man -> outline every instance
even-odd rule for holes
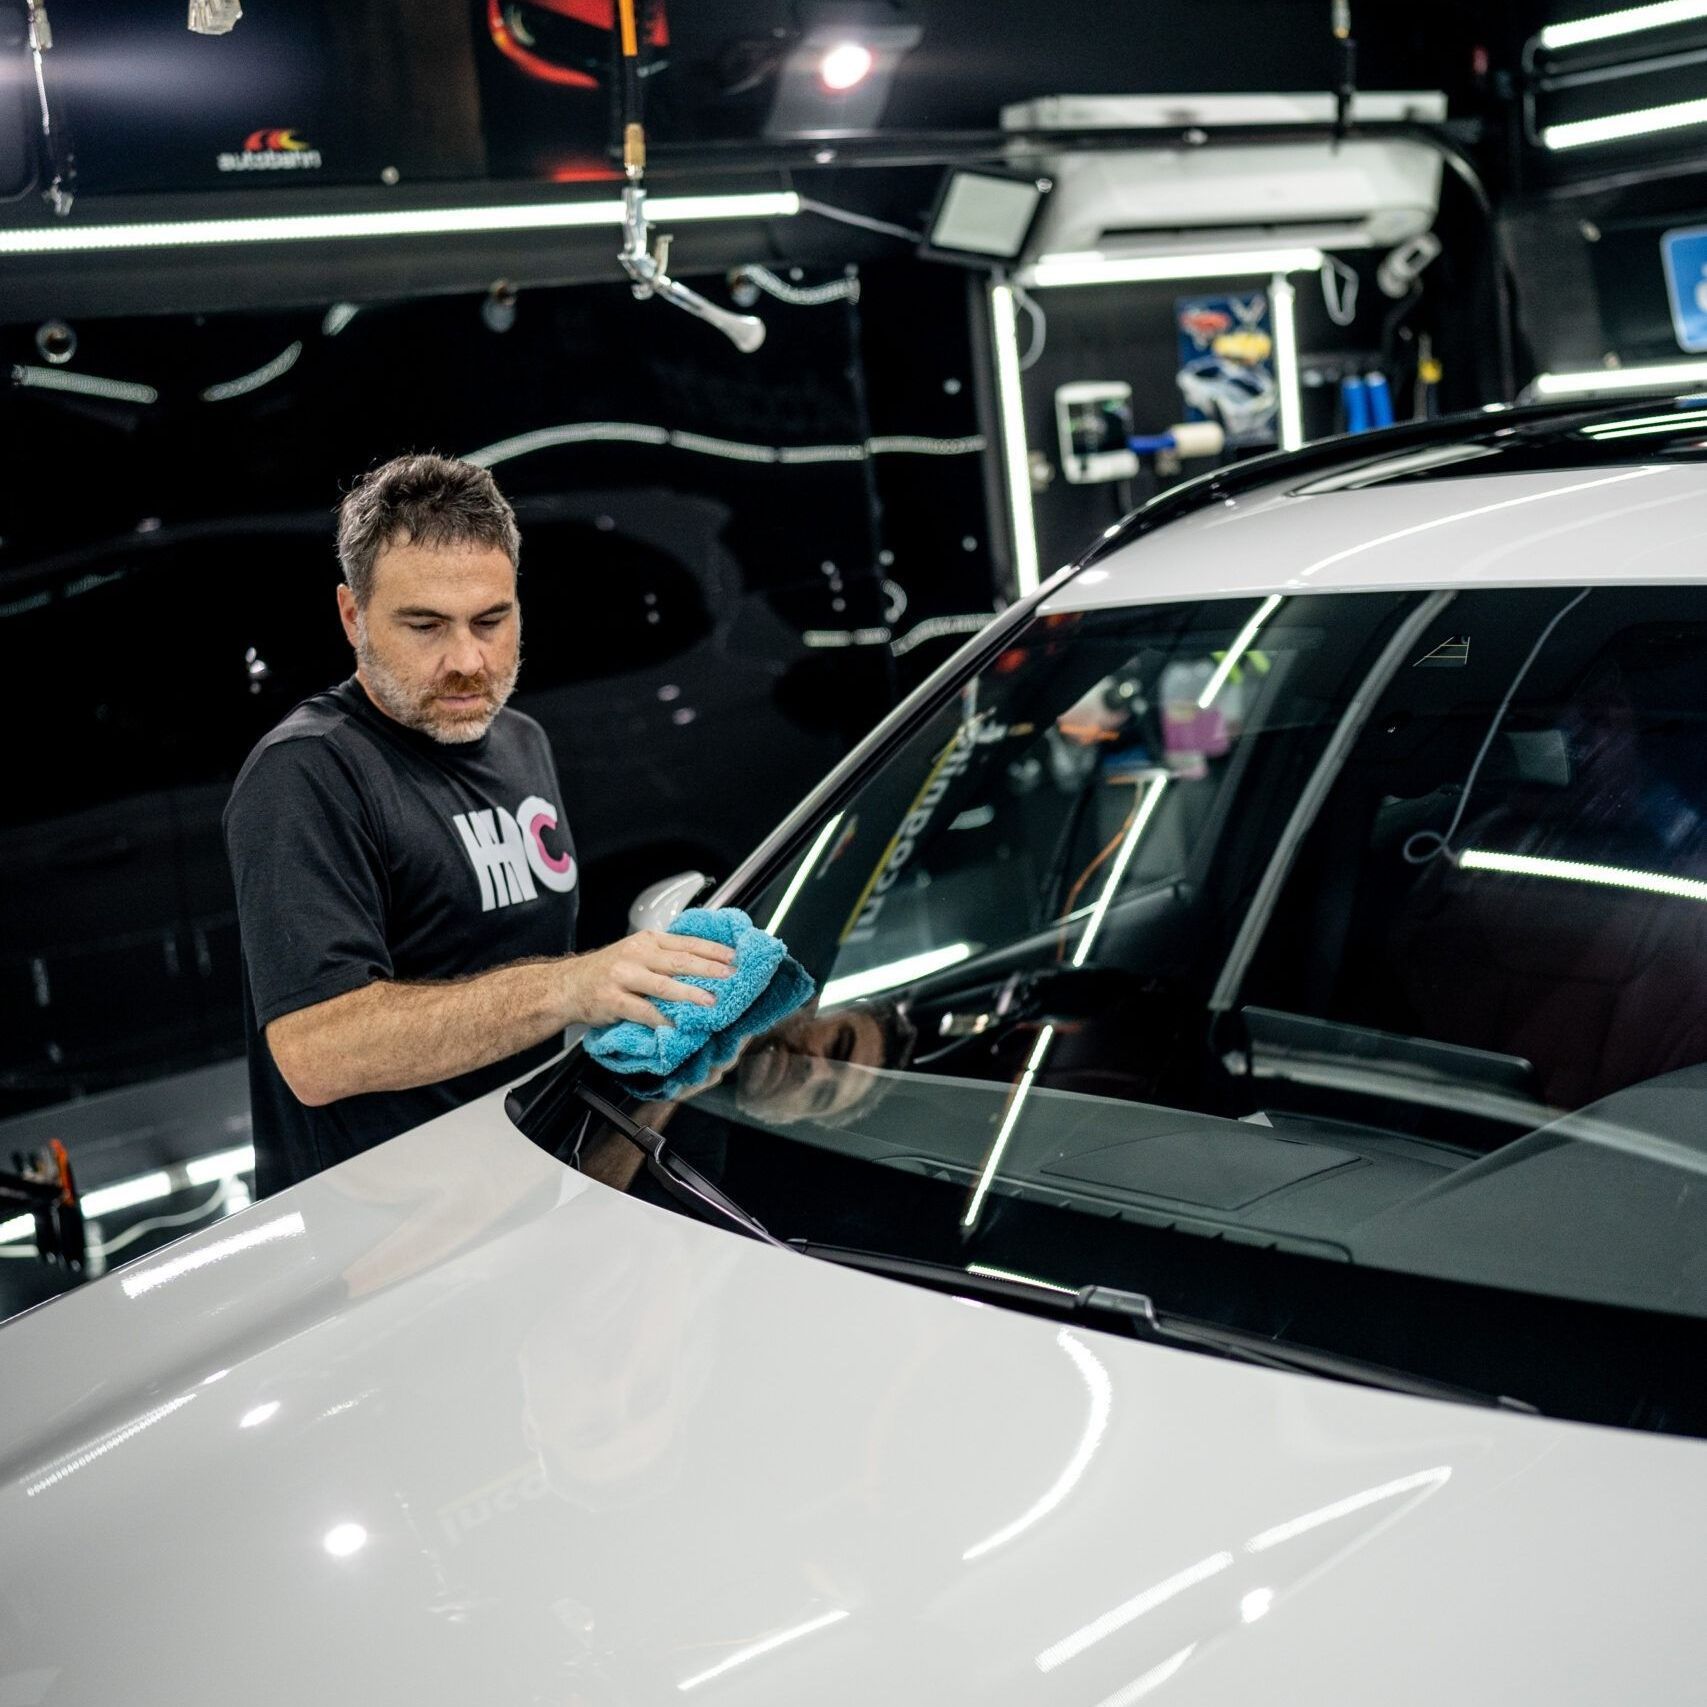
[[[646,932],[591,954],[573,955],[578,872],[549,743],[538,723],[506,706],[521,664],[515,516],[486,470],[434,456],[408,456],[368,474],[340,506],[338,610],[358,666],[352,679],[301,704],[259,743],[242,768],[223,821],[236,887],[245,981],[245,1011],[259,1193],[271,1193],[494,1088],[550,1058],[568,1024],[664,1023],[653,1000],[714,1000],[679,976],[727,977],[732,951],[705,940]]]

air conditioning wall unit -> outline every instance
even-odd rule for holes
[[[1026,257],[1096,254],[1110,261],[1178,250],[1186,240],[1194,250],[1250,248],[1255,240],[1322,249],[1388,247],[1431,228],[1437,216],[1442,165],[1439,153],[1422,141],[1359,138],[1354,131],[1336,144],[1324,139],[1133,149],[1064,149],[1041,160],[1027,150],[1028,167],[1041,166],[1055,184],[1032,235]],[[1133,130],[1329,124],[1336,114],[1330,95],[1049,96],[1002,110],[1006,130]],[[1443,92],[1359,93],[1351,106],[1353,122],[1404,121],[1438,123],[1446,114]]]

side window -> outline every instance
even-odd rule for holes
[[[1699,589],[1602,588],[1581,599],[1567,591],[1491,591],[1462,596],[1419,643],[1351,751],[1296,864],[1245,992],[1252,1007],[1322,1022],[1309,1046],[1329,1057],[1356,1052],[1373,1032],[1470,1053],[1422,1061],[1418,1073],[1452,1067],[1533,1121],[1707,1058],[1707,596]]]

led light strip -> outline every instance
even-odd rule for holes
[[[159,1170],[82,1192],[79,1203],[86,1221],[166,1198],[186,1187],[237,1179],[255,1169],[253,1145],[243,1145],[190,1160],[179,1169]],[[34,1217],[28,1214],[0,1221],[0,1244],[7,1244],[33,1237]]]
[[[1296,329],[1295,290],[1284,274],[1277,271],[1271,282],[1270,292],[1275,339],[1274,344],[1276,379],[1279,395],[1280,448],[1287,451],[1299,448],[1304,444],[1303,417]]]
[[[1282,595],[1271,594],[1248,621],[1224,656],[1198,699],[1199,710],[1208,710],[1217,696],[1241,661],[1262,627],[1282,603]]]
[[[1707,97],[1655,107],[1556,124],[1542,128],[1539,139],[1545,148],[1556,151],[1684,128],[1707,123]]]
[[[1537,39],[1542,49],[1551,51],[1573,47],[1628,34],[1707,18],[1707,0],[1659,0],[1659,3],[1631,7],[1574,21],[1549,24],[1540,31]]]
[[[1195,253],[1161,254],[1111,258],[1098,251],[1045,255],[1021,273],[1020,282],[1029,287],[1046,288],[1206,278],[1212,279],[1321,270],[1325,258],[1320,248],[1296,247]]]
[[[1566,860],[1471,850],[1461,854],[1457,861],[1461,868],[1561,880],[1604,887],[1611,887],[1707,902],[1707,881],[1675,877],[1666,874]]]
[[[1593,424],[1581,429],[1583,436],[1596,440],[1669,431],[1685,427],[1707,426],[1707,410],[1675,410],[1667,414],[1636,417]]]
[[[765,928],[767,933],[774,935],[805,884],[824,850],[845,816],[845,812],[837,812],[826,822],[798,867]]]
[[[1536,399],[1644,389],[1684,388],[1694,383],[1707,385],[1707,359],[1616,368],[1538,374],[1531,383],[1530,392]]]
[[[81,226],[74,225],[0,232],[0,255],[30,255],[266,242],[321,241],[428,235],[459,235],[621,226],[624,211],[620,201],[603,201],[316,214]],[[675,224],[720,220],[792,217],[801,211],[800,197],[794,192],[648,198],[647,213],[654,222]]]
[[[991,287],[990,306],[1005,479],[1009,499],[1015,591],[1022,598],[1039,587],[1039,569],[1017,335],[1014,291],[1008,284]]]
[[[828,981],[824,986],[821,998],[821,1008],[828,1008],[907,983],[945,969],[971,957],[974,951],[972,944],[955,943],[921,953],[859,973]]]

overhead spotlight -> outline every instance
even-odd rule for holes
[[[823,56],[819,68],[819,80],[827,90],[837,93],[847,92],[864,81],[874,68],[875,58],[870,48],[858,41],[843,41],[830,48]]]
[[[800,27],[777,66],[775,97],[763,131],[768,138],[799,137],[829,131],[857,131],[878,127],[903,60],[920,42],[924,31],[885,0],[799,0]]]

